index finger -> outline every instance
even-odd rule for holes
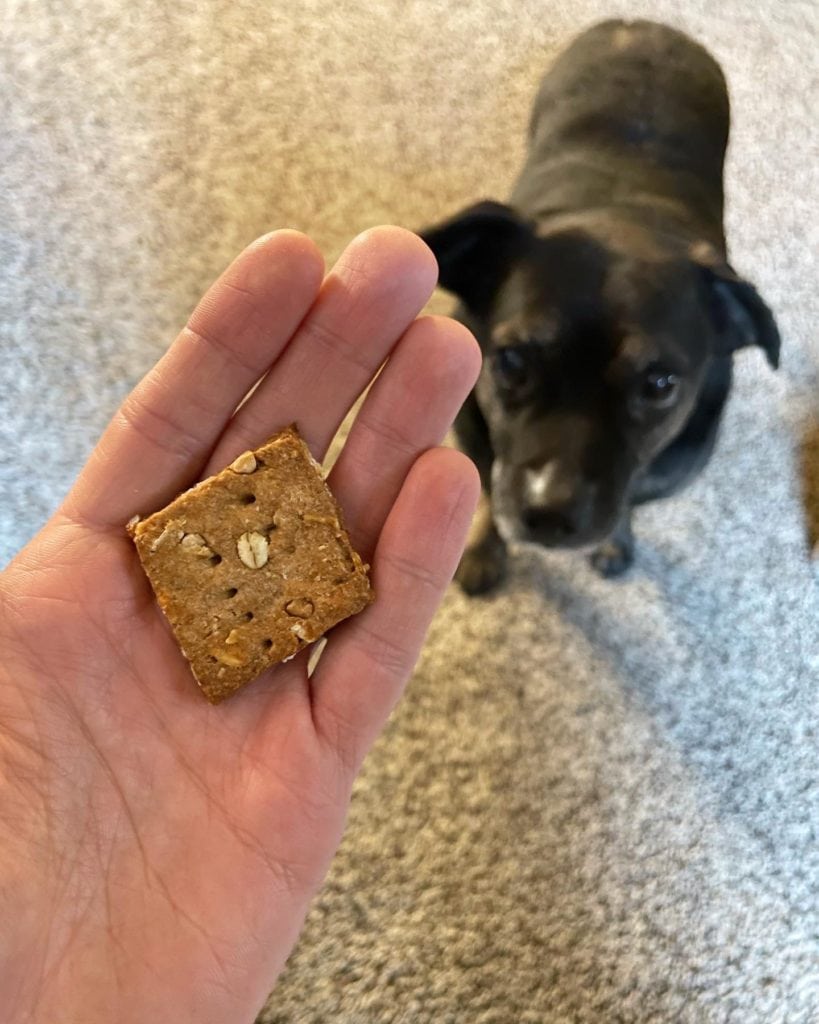
[[[123,401],[62,507],[62,513],[99,529],[122,524],[136,513],[151,513],[195,481],[237,406],[280,354],[317,297],[323,276],[323,258],[314,243],[302,233],[283,229],[259,239],[241,253],[203,296],[185,327],[163,357]]]

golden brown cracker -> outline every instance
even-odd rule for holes
[[[241,454],[228,468],[189,489],[157,513],[128,525],[146,574],[195,677],[207,699],[216,704],[269,667],[297,653],[342,620],[364,609],[373,599],[366,567],[352,547],[338,506],[297,429],[291,426],[254,451]]]

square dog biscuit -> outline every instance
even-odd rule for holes
[[[366,567],[352,548],[338,506],[322,476],[321,471],[295,427],[289,427],[256,450],[240,455],[228,468],[191,488],[155,514],[127,525],[142,564],[161,607],[205,697],[216,704],[271,666],[289,657],[317,639],[338,622],[364,609],[373,599]]]

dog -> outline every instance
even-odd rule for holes
[[[454,315],[471,329],[485,354],[481,377],[455,420],[456,437],[479,469],[489,508],[459,566],[457,578],[467,593],[487,592],[504,578],[510,541],[592,550],[592,563],[605,576],[618,576],[634,562],[633,507],[677,492],[703,468],[712,453],[732,379],[732,355],[743,346],[760,345],[772,367],[779,366],[780,336],[771,311],[752,284],[740,277],[728,262],[723,223],[723,168],[729,130],[729,100],[723,72],[707,50],[680,32],[653,22],[613,20],[587,30],[558,58],[539,86],[529,129],[527,159],[507,204],[485,200],[420,233],[439,263],[439,285],[461,300]]]

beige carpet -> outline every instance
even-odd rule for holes
[[[728,175],[729,229],[734,259],[774,306],[784,335],[783,368],[774,376],[757,352],[744,353],[719,452],[703,478],[679,499],[640,512],[637,570],[621,583],[603,583],[577,558],[524,552],[503,592],[482,602],[449,593],[408,693],[357,785],[347,837],[264,1019],[269,1024],[723,1024],[814,1024],[819,1018],[818,594],[808,554],[802,453],[815,445],[819,383],[817,76],[819,13],[813,0],[664,0],[606,3],[589,0],[374,0],[370,3],[225,0],[6,0],[0,22],[0,563],[6,560],[52,510],[121,396],[158,357],[204,287],[246,241],[278,225],[312,233],[330,259],[358,230],[382,221],[418,226],[483,195],[505,196],[520,162],[530,99],[549,58],[580,28],[613,12],[654,16],[685,27],[712,48],[726,68],[736,109]]]

